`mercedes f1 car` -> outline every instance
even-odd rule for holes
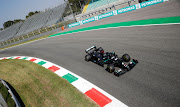
[[[85,61],[91,61],[103,67],[105,67],[105,71],[106,70],[111,73],[114,72],[114,75],[119,76],[127,72],[128,71],[130,71],[138,62],[138,61],[134,59],[128,64],[125,63],[128,62],[129,62],[131,58],[130,57],[128,54],[124,54],[123,56],[119,58],[118,55],[115,54],[115,52],[104,52],[104,49],[102,47],[96,48],[96,46],[93,46],[89,48],[84,51],[88,54],[86,55],[85,56]],[[119,69],[120,70],[115,71],[115,67],[118,67]]]

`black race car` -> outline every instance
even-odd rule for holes
[[[114,75],[118,76],[125,73],[126,72],[132,69],[138,62],[138,61],[134,59],[127,65],[125,62],[129,62],[130,60],[130,56],[128,54],[124,54],[121,58],[117,57],[119,56],[114,53],[116,52],[104,52],[103,48],[102,47],[96,48],[96,46],[93,46],[89,48],[84,51],[88,54],[84,56],[86,61],[91,61],[103,67],[105,67],[106,70],[111,73],[114,72]],[[120,69],[116,71],[115,72],[115,67],[119,67]]]

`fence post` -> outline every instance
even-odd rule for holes
[[[1,45],[2,47],[2,42],[0,43]]]
[[[45,27],[46,32],[47,32],[47,28]]]
[[[33,36],[35,36],[34,32],[32,31]]]
[[[22,37],[24,41],[24,37],[22,35]]]
[[[3,41],[4,45],[6,45],[5,42],[4,43]]]
[[[52,31],[54,29],[52,24],[51,27]]]
[[[15,38],[13,38],[13,42],[15,42]]]
[[[7,44],[10,44],[12,42],[10,40],[9,38],[8,41],[9,43],[10,41],[10,43]]]
[[[5,43],[1,42],[1,46],[4,46],[4,44]]]
[[[29,37],[29,35],[27,34],[28,39]]]
[[[1,46],[3,46],[3,42],[1,42]]]
[[[13,43],[12,39],[10,39],[10,43]]]
[[[12,39],[10,39],[10,43],[12,43]]]
[[[20,37],[18,37],[18,41],[20,41]]]
[[[56,29],[57,29],[56,24],[53,24],[53,25],[55,28]]]
[[[8,43],[7,40],[5,41],[7,46]]]
[[[40,30],[38,30],[40,34],[41,34]]]
[[[14,42],[14,38],[12,38],[12,44]]]

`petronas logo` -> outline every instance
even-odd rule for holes
[[[99,19],[98,16],[95,16],[95,20],[98,20]]]
[[[116,15],[117,15],[117,10],[113,11],[113,14]]]
[[[135,5],[136,7],[136,9],[142,8],[141,7],[140,3]]]
[[[81,21],[79,21],[80,25],[82,25],[84,23]]]

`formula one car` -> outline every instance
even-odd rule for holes
[[[127,65],[125,62],[129,62],[130,60],[130,56],[128,54],[124,54],[121,58],[117,57],[119,56],[114,53],[116,52],[107,52],[105,53],[102,47],[96,48],[96,46],[93,46],[89,48],[84,51],[88,54],[84,56],[86,61],[91,61],[103,67],[105,67],[106,70],[111,73],[114,72],[114,75],[118,76],[125,73],[126,72],[132,69],[138,62],[138,61],[134,59]],[[119,67],[120,69],[116,71],[115,72],[115,67]]]

